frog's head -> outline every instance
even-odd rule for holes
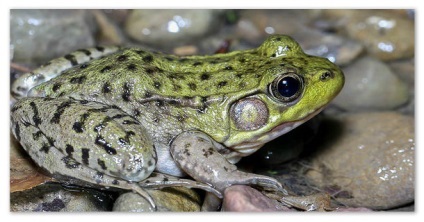
[[[230,132],[228,137],[223,143],[243,156],[248,155],[260,148],[263,144],[294,129],[320,112],[340,91],[344,84],[344,74],[335,64],[324,58],[306,55],[297,43],[288,36],[276,35],[269,37],[257,50],[267,60],[271,61],[260,70],[262,78],[257,90],[252,94],[236,100],[230,106]]]

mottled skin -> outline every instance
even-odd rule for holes
[[[297,43],[288,36],[275,35],[269,37],[260,47],[250,50],[204,56],[180,57],[145,51],[141,49],[99,48],[81,50],[58,59],[18,79],[12,87],[12,94],[20,99],[12,109],[12,132],[35,161],[54,175],[60,175],[103,186],[131,189],[150,199],[140,187],[159,187],[179,185],[204,189],[220,197],[225,188],[234,184],[254,184],[284,193],[282,185],[272,178],[238,171],[234,164],[242,157],[253,153],[265,143],[291,130],[315,115],[337,95],[345,82],[341,70],[327,59],[306,55]],[[279,94],[279,80],[289,75],[299,83],[298,91],[289,99]],[[198,182],[166,176],[152,177],[153,170],[178,177],[188,174]]]

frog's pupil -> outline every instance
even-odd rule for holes
[[[291,97],[295,95],[298,91],[300,88],[300,84],[299,80],[293,77],[287,76],[280,80],[280,81],[278,84],[278,91],[282,97]]]

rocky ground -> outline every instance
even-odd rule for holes
[[[11,82],[21,74],[38,66],[53,58],[61,56],[77,49],[109,44],[135,46],[181,55],[200,54],[213,54],[224,44],[230,42],[230,51],[257,47],[270,34],[287,34],[296,39],[307,53],[324,57],[341,66],[345,74],[346,84],[339,96],[318,116],[292,132],[268,144],[255,154],[244,159],[237,165],[244,170],[270,175],[281,181],[292,195],[316,198],[328,196],[330,201],[324,210],[363,212],[376,211],[414,211],[415,183],[415,94],[415,66],[414,62],[415,36],[415,10],[196,10],[14,10],[10,14]],[[145,200],[136,194],[109,190],[86,189],[68,184],[61,184],[46,175],[32,163],[11,135],[10,178],[10,211],[110,211],[143,212],[152,210]],[[270,199],[251,187],[234,186],[226,189],[222,211],[298,211]],[[159,211],[199,211],[204,194],[186,187],[148,191],[157,202]]]

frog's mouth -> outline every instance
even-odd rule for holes
[[[236,151],[236,152],[240,153],[240,156],[247,156],[253,153],[263,146],[266,143],[273,140],[278,137],[287,133],[309,120],[322,111],[326,106],[324,106],[305,116],[306,117],[297,121],[283,123],[273,128],[269,131],[265,133],[255,137],[250,140],[231,146],[231,149]]]

